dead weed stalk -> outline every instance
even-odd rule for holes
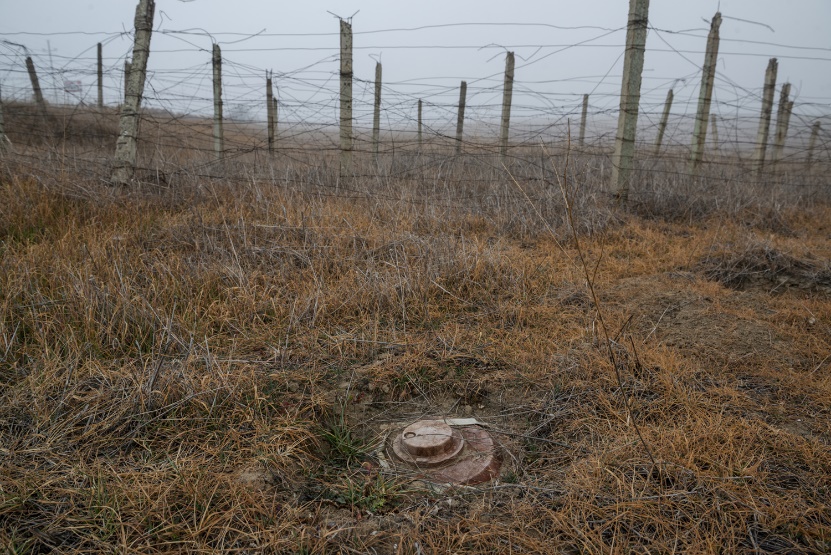
[[[632,409],[631,396],[627,394],[621,369],[625,364],[617,358],[615,347],[619,345],[617,339],[629,323],[628,319],[614,340],[610,335],[595,285],[597,272],[603,257],[602,249],[592,269],[581,246],[580,237],[575,224],[573,205],[568,186],[571,137],[568,133],[568,143],[562,177],[554,167],[554,173],[563,198],[569,228],[571,232],[582,272],[595,309],[595,313],[603,337],[606,354],[613,368],[618,385],[623,395],[628,418],[654,467],[658,466],[648,442],[644,438]],[[506,171],[515,185],[520,190],[529,202],[532,202],[506,166]],[[546,228],[553,238],[556,244],[565,252],[550,227],[545,223]],[[541,148],[546,157],[551,159],[543,143]],[[637,351],[633,352],[637,361]],[[534,207],[535,212],[540,215],[539,211]]]

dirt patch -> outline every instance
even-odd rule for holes
[[[642,353],[653,345],[685,357],[697,369],[690,379],[696,389],[707,392],[709,402],[738,417],[763,422],[780,431],[828,443],[831,438],[825,418],[831,410],[829,403],[816,402],[825,382],[816,373],[824,368],[824,361],[817,362],[812,355],[796,347],[795,337],[812,342],[811,335],[794,331],[782,324],[783,316],[779,306],[770,304],[770,294],[756,288],[740,291],[722,288],[687,272],[671,272],[647,277],[622,280],[604,296],[610,306],[631,316],[627,330]]]
[[[623,280],[607,294],[610,302],[619,303],[633,316],[632,331],[644,342],[654,337],[660,345],[677,349],[696,358],[725,365],[757,355],[775,359],[781,364],[794,363],[787,338],[781,337],[776,329],[758,317],[760,313],[772,312],[750,295],[713,293],[705,287],[698,287],[696,277],[689,273],[672,272],[661,275]]]

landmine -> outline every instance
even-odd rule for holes
[[[488,481],[498,476],[501,463],[492,438],[486,430],[478,425],[468,423],[473,419],[425,419],[413,423],[392,433],[387,439],[386,450],[391,459],[399,466],[414,469],[426,480],[433,482],[472,485]]]

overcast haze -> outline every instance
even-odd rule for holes
[[[260,114],[264,70],[273,69],[287,117],[335,120],[339,41],[337,20],[327,10],[346,18],[353,15],[356,113],[360,126],[366,122],[376,58],[383,61],[385,106],[390,110],[388,122],[412,119],[416,98],[424,98],[437,129],[452,125],[451,108],[457,99],[459,79],[468,80],[472,119],[498,116],[505,48],[516,52],[517,62],[514,104],[518,124],[575,113],[583,93],[591,93],[592,114],[613,116],[617,108],[628,5],[625,0],[585,0],[578,2],[423,1],[418,3],[367,1],[278,2],[259,0],[193,0],[157,0],[155,29],[170,33],[153,35],[150,59],[151,87],[147,102],[176,111],[203,113],[210,109],[210,36],[169,32],[186,30],[210,34],[223,47],[226,103],[230,112]],[[709,20],[719,8],[723,16],[716,96],[720,117],[750,120],[759,107],[758,98],[769,57],[779,58],[778,84],[790,80],[795,98],[795,125],[804,125],[831,112],[831,2],[827,0],[780,1],[766,0],[709,0],[703,1],[651,0],[644,77],[642,107],[646,120],[658,112],[669,87],[676,87],[675,115],[694,113]],[[82,81],[86,100],[94,98],[95,42],[104,41],[108,104],[118,103],[122,62],[131,52],[131,39],[118,33],[132,30],[136,0],[88,2],[1,0],[0,39],[24,46],[32,52],[54,100],[65,101],[62,80]],[[0,80],[5,98],[25,98],[28,92],[20,47],[3,42],[0,48]],[[400,29],[463,23],[498,24],[449,26],[406,31]],[[245,37],[262,32],[270,36]]]

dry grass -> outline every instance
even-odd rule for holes
[[[616,207],[603,186],[609,170],[589,154],[572,162],[575,225],[609,330],[621,380],[606,353],[554,171],[562,168],[564,152],[553,152],[544,175],[536,149],[522,154],[510,165],[520,190],[487,154],[454,161],[438,150],[428,155],[399,154],[377,173],[369,160],[357,160],[364,177],[342,183],[330,158],[300,150],[269,161],[243,157],[228,162],[222,178],[197,176],[202,154],[179,154],[177,171],[127,189],[110,189],[95,161],[108,153],[66,154],[69,144],[21,145],[0,166],[0,544],[10,553],[66,552],[495,553],[824,553],[831,550],[831,307],[828,286],[830,190],[815,178],[717,188],[723,169],[711,180],[653,179],[637,190],[632,209]],[[373,451],[386,425],[428,414],[473,415],[488,425],[502,447],[505,462],[500,480],[475,488],[435,488],[379,466]],[[636,420],[657,463],[652,465],[631,421]]]

